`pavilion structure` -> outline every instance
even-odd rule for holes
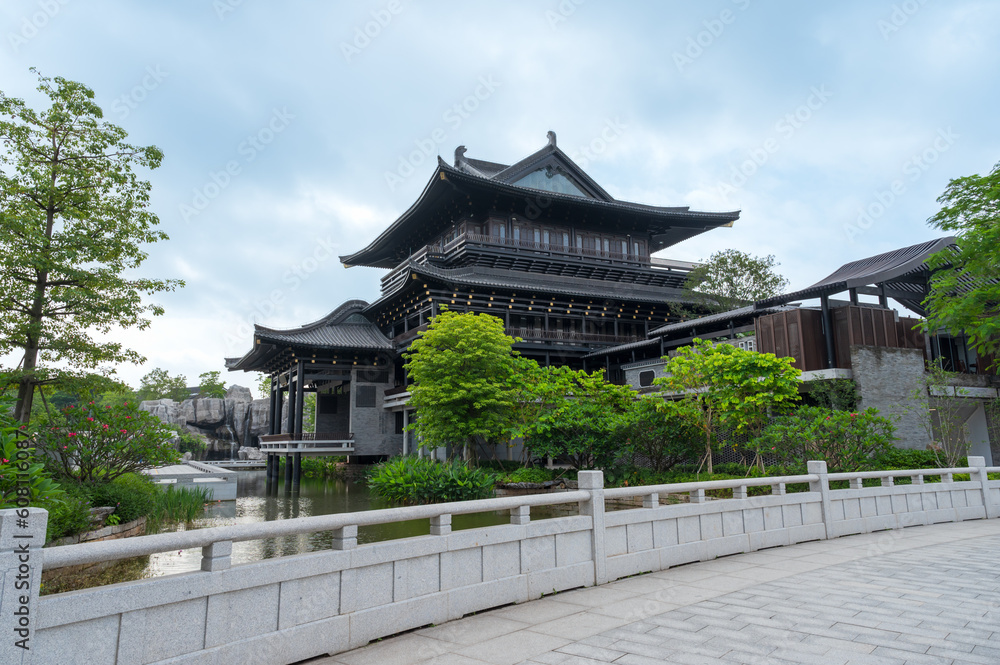
[[[936,362],[946,369],[960,373],[983,374],[991,362],[990,358],[980,359],[963,335],[952,335],[943,330],[926,336],[918,327],[919,319],[899,315],[890,305],[890,300],[922,317],[926,315],[924,304],[933,272],[927,260],[939,252],[955,247],[955,237],[943,237],[847,263],[809,287],[756,302],[732,310],[670,323],[654,328],[644,340],[595,350],[586,358],[592,362],[615,363],[625,371],[663,364],[662,358],[676,348],[691,344],[694,338],[727,341],[755,350],[794,358],[796,367],[805,372],[826,372],[832,377],[837,369],[850,369],[850,345],[864,345],[886,348],[910,348],[924,350],[925,360]],[[860,296],[876,297],[878,302],[862,302]],[[801,305],[809,301],[819,301],[814,305]]]
[[[334,449],[365,461],[410,451],[405,431],[409,418],[407,383],[401,354],[444,306],[453,311],[487,313],[502,319],[509,334],[521,338],[516,350],[542,363],[616,372],[607,355],[595,363],[591,354],[598,350],[644,341],[653,329],[679,321],[685,310],[698,305],[686,301],[682,286],[694,264],[655,257],[654,253],[709,230],[733,225],[740,212],[702,212],[683,207],[661,207],[616,200],[558,148],[555,133],[549,132],[547,146],[511,165],[469,158],[463,145],[456,149],[453,165],[440,160],[416,202],[367,246],[340,259],[346,267],[363,266],[384,269],[380,297],[371,303],[350,300],[319,321],[291,330],[255,328],[253,347],[244,357],[227,359],[229,370],[258,371],[271,376],[271,435],[263,438],[271,470],[278,455],[291,455],[291,484],[297,477],[294,460],[301,455]],[[316,433],[302,432],[304,394],[317,392]]]

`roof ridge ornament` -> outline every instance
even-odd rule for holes
[[[468,149],[464,145],[460,145],[455,149],[454,156],[454,163],[455,167],[459,167],[466,162],[464,155]]]
[[[548,140],[548,145],[553,147],[557,147],[557,139],[556,134],[553,130],[549,130],[546,135]]]

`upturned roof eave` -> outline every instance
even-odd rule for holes
[[[692,211],[686,207],[661,207],[615,200],[606,201],[533,189],[476,176],[449,165],[438,156],[438,164],[432,176],[418,198],[406,211],[367,246],[358,252],[338,257],[345,266],[359,266],[391,268],[397,264],[374,254],[383,249],[429,202],[434,190],[449,187],[459,190],[462,185],[518,198],[543,194],[549,199],[563,204],[623,212],[665,221],[706,224],[702,229],[691,228],[697,234],[714,228],[730,225],[738,219],[741,211],[706,212]]]

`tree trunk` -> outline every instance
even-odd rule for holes
[[[25,371],[30,372],[21,377],[18,382],[18,393],[14,411],[14,419],[25,424],[29,424],[33,400],[34,388],[35,386],[33,372],[36,362],[38,349],[26,349],[23,367]]]

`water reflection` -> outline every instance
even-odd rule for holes
[[[385,508],[391,504],[371,494],[363,482],[303,478],[298,495],[286,494],[281,484],[276,495],[267,497],[265,471],[238,471],[237,476],[237,500],[215,503],[206,508],[204,516],[192,524],[179,526],[177,530],[204,528]],[[242,564],[275,557],[329,549],[332,544],[332,532],[312,533],[233,543],[232,564]],[[425,519],[359,527],[358,543],[368,543],[429,534],[429,520]],[[154,554],[150,559],[150,574],[163,575],[200,570],[201,549]],[[458,530],[509,523],[509,514],[505,511],[453,516],[453,529]],[[574,507],[533,507],[532,520],[577,512]]]

